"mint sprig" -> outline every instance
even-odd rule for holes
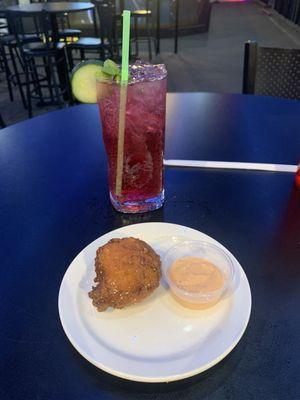
[[[109,59],[105,61],[102,67],[102,72],[103,72],[108,75],[114,80],[120,80],[121,72],[119,66],[113,61]]]

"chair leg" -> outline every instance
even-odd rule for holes
[[[70,15],[66,14],[66,19],[68,28],[70,29],[71,28],[69,16]]]
[[[27,106],[24,93],[23,90],[22,85],[19,74],[19,70],[18,70],[14,55],[11,46],[8,46],[9,53],[11,61],[12,61],[14,72],[14,74],[16,77],[17,84],[21,98],[24,108],[27,109]],[[26,67],[25,68],[26,70]]]
[[[252,41],[249,41],[245,43],[244,52],[244,58],[243,81],[243,94],[254,94],[255,92],[255,80],[256,76],[257,50],[257,43]]]
[[[97,37],[98,37],[98,32],[97,25],[96,14],[95,9],[92,9],[92,16],[93,22],[94,32],[94,36]]]
[[[17,58],[22,69],[24,70],[24,64],[22,59],[20,55],[20,51],[19,53],[18,48],[16,48],[15,51],[16,58]]]
[[[135,56],[138,57],[139,51],[138,38],[139,40],[138,35],[138,19],[136,16],[134,19],[134,27],[135,43],[135,49],[136,53]]]
[[[2,56],[2,52],[1,47],[2,46],[0,42],[0,72],[4,72],[5,71],[4,64]]]
[[[146,23],[147,39],[148,49],[149,59],[150,61],[152,60],[152,56],[151,39],[151,35],[149,21],[149,16],[147,16],[146,19]]]
[[[114,20],[113,22],[112,37],[111,39],[113,43],[112,42],[113,54],[113,60],[116,56],[117,61],[118,60],[120,55],[119,48],[118,35],[118,31],[117,20]],[[130,55],[129,54],[131,60],[131,41],[130,43],[129,49]]]
[[[55,65],[55,61],[53,64],[51,57],[52,56],[48,56],[48,63],[50,70],[53,82],[54,90],[56,98],[59,108],[61,108],[61,102],[59,90],[59,83],[56,77],[54,65]]]
[[[54,102],[53,93],[51,82],[51,77],[49,65],[48,65],[46,57],[43,57],[44,66],[45,70],[46,78],[47,80],[49,93],[51,100],[52,104]]]
[[[69,106],[74,104],[72,94],[70,82],[71,81],[67,78],[66,81],[65,91],[67,96]],[[63,55],[62,59],[64,71],[66,76],[67,77],[68,77],[68,69],[66,55],[65,51],[63,49]]]
[[[68,62],[70,70],[72,70],[74,67],[74,63],[72,54],[72,50],[70,46],[67,45],[66,48]]]
[[[7,83],[10,99],[12,101],[14,101],[12,88],[11,79],[11,72],[9,69],[7,58],[4,46],[2,45],[1,44],[0,50],[4,68],[5,75]]]
[[[99,49],[99,52],[101,60],[104,61],[105,59],[105,49],[103,45],[101,45]],[[111,48],[111,47],[110,45],[109,50],[111,58],[113,58],[113,52]]]
[[[35,89],[36,92],[39,97],[40,103],[43,104],[44,102],[44,101],[40,85],[37,69],[34,58],[32,58],[30,64],[31,62],[32,72],[33,81]]]
[[[28,118],[32,118],[32,105],[31,100],[30,83],[30,74],[28,66],[25,60],[25,66],[24,64],[25,70],[25,76],[26,92],[27,102]]]
[[[0,128],[5,128],[6,126],[6,124],[5,124],[3,119],[0,113]]]
[[[81,61],[84,61],[85,59],[85,53],[84,49],[80,49],[80,55]]]
[[[113,46],[110,44],[109,46],[109,50],[110,58],[113,59],[115,58],[115,54]],[[129,57],[130,55],[130,50],[129,52]],[[105,52],[103,53],[105,54]],[[105,55],[104,56],[105,59]]]
[[[60,15],[59,18],[61,29],[64,30],[65,28],[65,23],[66,19],[65,17],[67,16],[63,15]]]

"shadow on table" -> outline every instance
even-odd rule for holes
[[[151,212],[138,214],[123,214],[115,211],[114,216],[116,228],[118,228],[134,224],[144,223],[151,222],[163,222],[164,220],[164,207],[163,207],[159,209]]]
[[[134,395],[145,393],[146,394],[152,394],[176,392],[184,391],[186,396],[188,390],[196,390],[198,395],[203,398],[215,392],[226,383],[235,372],[246,350],[248,337],[247,330],[242,340],[232,352],[227,357],[214,367],[202,373],[190,378],[184,380],[167,383],[144,383],[128,381],[111,375],[105,372],[100,370],[89,363],[83,358],[73,349],[72,350],[75,360],[73,361],[80,365],[83,375],[86,375],[88,380],[98,387],[100,392],[106,391],[113,392],[119,392],[122,399],[122,392]]]

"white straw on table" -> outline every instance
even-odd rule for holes
[[[203,168],[230,169],[249,170],[256,170],[278,172],[283,172],[294,173],[298,170],[296,165],[261,163],[257,163],[235,162],[213,161],[208,161],[186,160],[180,160],[170,159],[168,160],[164,160],[164,166],[182,167]]]

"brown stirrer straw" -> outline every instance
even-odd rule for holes
[[[119,119],[118,138],[117,157],[116,180],[116,185],[115,192],[116,196],[120,196],[122,191],[123,166],[124,156],[124,138],[125,132],[126,112],[127,89],[129,74],[129,50],[130,28],[130,11],[124,9],[123,16],[123,22],[122,45],[122,60],[121,75],[120,96]]]

